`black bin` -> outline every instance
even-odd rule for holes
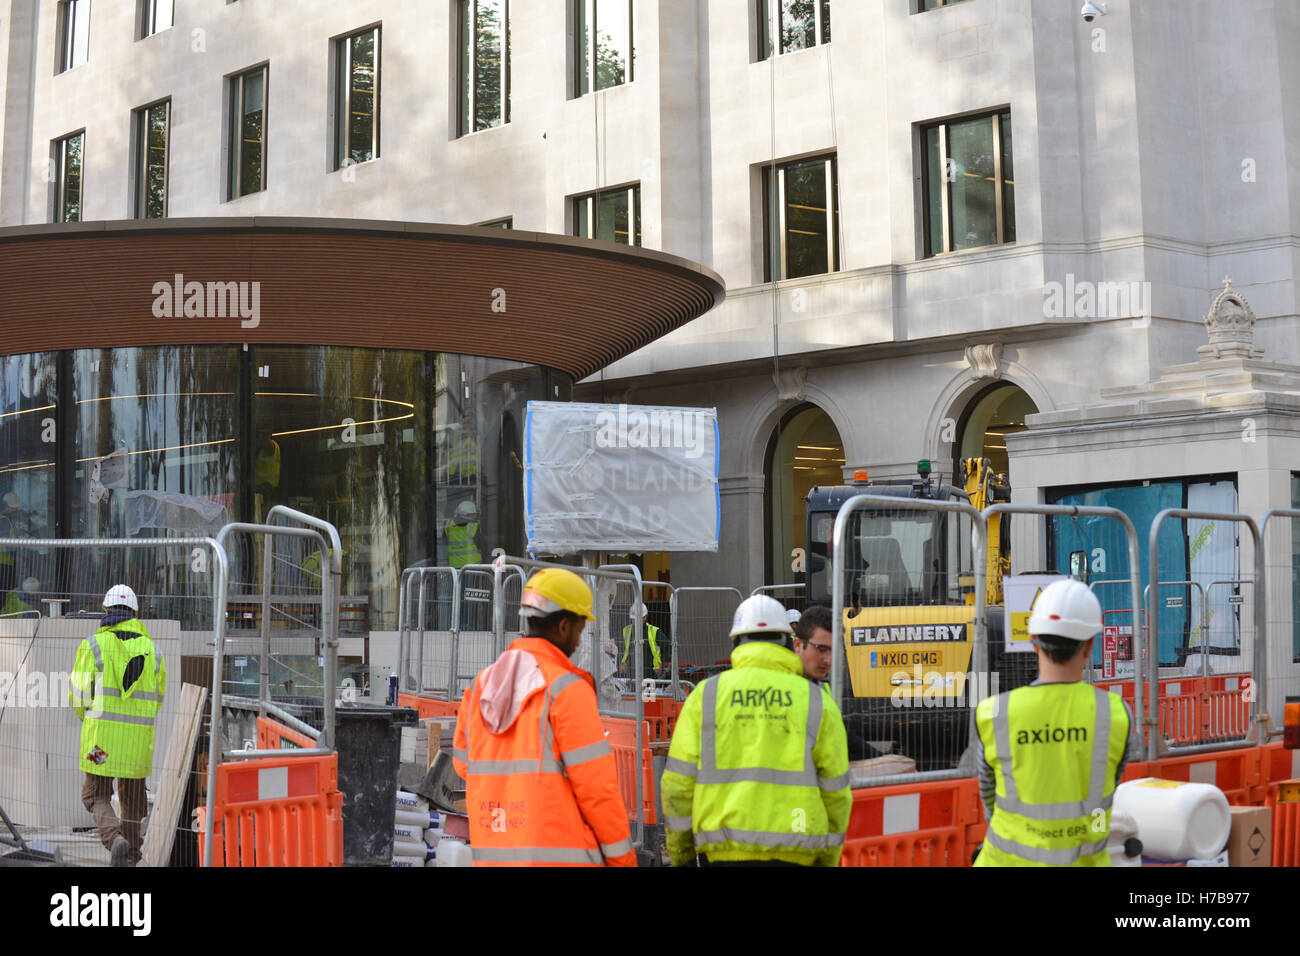
[[[335,743],[338,754],[339,788],[343,795],[343,846],[345,866],[388,866],[392,858],[401,734],[401,726],[418,725],[418,713],[413,709],[351,702],[337,704],[335,712]]]

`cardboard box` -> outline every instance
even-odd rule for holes
[[[1240,807],[1234,806],[1229,808],[1232,822],[1228,845],[1229,865],[1233,867],[1271,867],[1272,807]]]

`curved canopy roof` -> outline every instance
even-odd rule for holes
[[[57,224],[0,228],[0,354],[122,346],[254,343],[333,345],[442,351],[510,359],[554,368],[581,379],[708,311],[725,297],[724,283],[716,274],[692,262],[658,252],[557,235],[454,225],[291,218],[213,218]]]

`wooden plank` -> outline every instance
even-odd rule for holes
[[[160,787],[143,845],[140,866],[167,866],[170,857],[200,728],[202,724],[203,708],[207,698],[207,688],[183,683],[178,714],[166,757],[160,768]]]

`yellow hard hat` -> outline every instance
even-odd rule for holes
[[[571,571],[555,568],[545,568],[532,576],[525,585],[521,599],[520,614],[525,617],[545,617],[560,611],[567,611],[595,622],[592,591],[580,576]]]

